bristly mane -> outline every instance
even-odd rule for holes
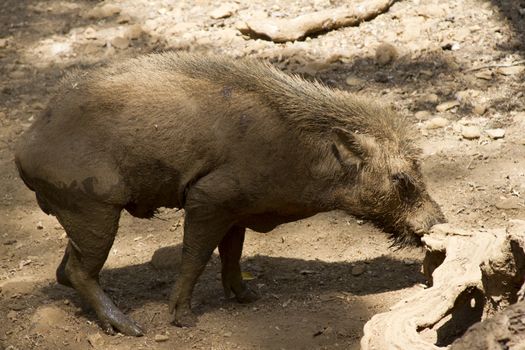
[[[252,92],[258,95],[288,123],[300,130],[327,135],[335,127],[343,127],[350,131],[371,135],[385,147],[397,149],[405,155],[417,157],[419,151],[415,145],[415,135],[413,126],[408,119],[380,104],[347,92],[330,88],[317,81],[311,82],[296,75],[289,75],[267,63],[248,58],[235,59],[216,55],[201,55],[186,53],[164,52],[166,53],[146,55],[119,65],[114,65],[110,68],[114,73],[133,70],[140,71],[139,67],[147,66],[152,72],[166,76],[173,72],[180,73],[190,78],[206,80],[225,87],[238,88],[247,92]],[[104,80],[104,74],[99,76]]]
[[[351,131],[367,134],[374,137],[380,142],[395,143],[406,152],[411,153],[415,136],[413,132],[413,126],[408,119],[394,112],[390,109],[380,104],[341,90],[332,89],[319,82],[310,82],[296,75],[288,75],[267,63],[263,63],[254,59],[233,59],[220,56],[204,56],[189,54],[164,53],[159,56],[148,56],[157,58],[165,64],[189,77],[204,79],[217,83],[241,88],[262,95],[265,101],[279,112],[282,117],[295,126],[308,131],[326,133],[336,126],[344,127]]]

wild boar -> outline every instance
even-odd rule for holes
[[[271,66],[255,60],[170,53],[149,55],[85,72],[72,73],[62,81],[57,94],[40,116],[21,138],[17,146],[15,159],[21,178],[36,195],[37,202],[44,212],[55,215],[69,236],[69,242],[57,273],[57,282],[74,288],[94,308],[104,331],[139,336],[144,331],[116,307],[99,285],[98,276],[114,240],[122,209],[139,218],[151,218],[158,207],[185,208],[182,266],[169,302],[174,324],[188,326],[197,321],[189,308],[192,289],[217,245],[222,262],[222,284],[227,295],[232,291],[240,303],[252,301],[257,297],[243,282],[239,265],[246,227],[262,233],[270,231],[278,225],[339,208],[356,217],[369,219],[392,234],[395,242],[402,244],[416,242],[434,224],[444,220],[441,210],[427,192],[421,173],[415,133],[408,119],[379,104],[358,96],[286,74]]]

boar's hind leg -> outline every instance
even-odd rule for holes
[[[54,208],[54,213],[66,231],[70,240],[63,259],[57,270],[57,279],[59,283],[73,287],[81,296],[95,311],[100,321],[102,327],[107,333],[112,334],[117,330],[126,335],[140,336],[144,333],[137,324],[122,313],[100,287],[98,280],[98,275],[106,259],[115,237],[118,227],[118,223],[121,209],[111,205],[96,203],[82,203],[85,205],[79,210],[73,211],[60,208]]]
[[[232,291],[235,295],[237,300],[242,303],[246,303],[254,301],[258,298],[257,294],[247,287],[242,278],[240,262],[245,233],[245,227],[233,226],[221,241],[219,245],[219,249],[222,265],[222,282],[224,289],[225,295],[228,299]]]

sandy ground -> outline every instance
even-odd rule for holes
[[[393,104],[401,113],[411,116],[421,132],[425,175],[431,192],[451,222],[467,227],[501,227],[510,218],[525,219],[525,100],[523,94],[523,9],[518,1],[453,0],[449,1],[419,0],[399,1],[386,13],[357,27],[344,28],[301,41],[283,44],[243,37],[237,29],[246,18],[287,17],[342,5],[343,1],[295,1],[286,6],[275,0],[237,0],[228,5],[227,18],[213,19],[222,2],[209,0],[181,1],[156,0],[60,1],[3,0],[0,4],[0,223],[0,349],[351,349],[358,349],[364,323],[375,313],[386,311],[393,303],[424,287],[420,267],[424,251],[416,249],[393,251],[385,234],[370,225],[338,212],[321,214],[304,221],[284,225],[267,234],[248,233],[242,266],[251,277],[249,282],[263,297],[249,306],[224,299],[218,274],[221,265],[215,253],[194,294],[194,310],[200,317],[196,328],[182,329],[169,325],[166,298],[178,274],[183,212],[164,209],[156,220],[139,220],[123,214],[119,234],[101,276],[102,285],[121,308],[145,327],[147,334],[141,338],[104,335],[99,328],[95,316],[71,289],[57,285],[53,274],[68,240],[55,219],[46,215],[37,207],[34,197],[18,177],[13,162],[13,147],[19,135],[26,129],[47,103],[59,78],[69,69],[83,68],[159,50],[188,50],[198,52],[217,52],[235,57],[252,56],[267,60],[285,70]],[[384,53],[380,43],[391,43],[397,53],[390,62],[381,64]],[[504,129],[504,137],[495,139],[489,135],[492,129]]]

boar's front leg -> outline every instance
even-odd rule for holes
[[[203,271],[212,253],[233,226],[235,219],[234,209],[231,203],[238,203],[238,190],[236,186],[236,182],[231,179],[230,171],[210,173],[198,181],[187,192],[186,202],[184,206],[185,213],[183,247],[181,271],[169,300],[169,310],[173,317],[172,322],[178,326],[195,326],[196,318],[191,311],[191,295],[197,280]]]
[[[258,298],[257,294],[247,287],[242,278],[240,262],[245,233],[245,227],[233,226],[221,241],[219,245],[219,250],[222,264],[222,268],[221,272],[222,276],[222,282],[226,298],[229,298],[232,291],[235,295],[237,300],[241,303],[246,303],[254,301]]]
[[[139,336],[143,335],[143,330],[132,320],[122,313],[101,288],[98,281],[98,275],[104,264],[114,240],[118,227],[118,223],[121,209],[112,205],[83,201],[81,210],[72,210],[56,206],[52,210],[64,228],[70,239],[63,259],[57,270],[57,281],[64,285],[73,287],[81,296],[95,311],[105,332],[113,335],[116,330],[127,335]]]
[[[213,209],[209,208],[199,208],[198,210],[186,209],[184,225],[184,233],[181,271],[169,300],[169,310],[173,317],[172,323],[180,327],[191,327],[195,325],[197,320],[191,309],[191,296],[197,280],[202,273],[214,250],[231,225],[230,221],[224,219],[224,213],[218,212],[212,215]],[[200,214],[201,210],[205,211],[212,210],[204,215]]]

